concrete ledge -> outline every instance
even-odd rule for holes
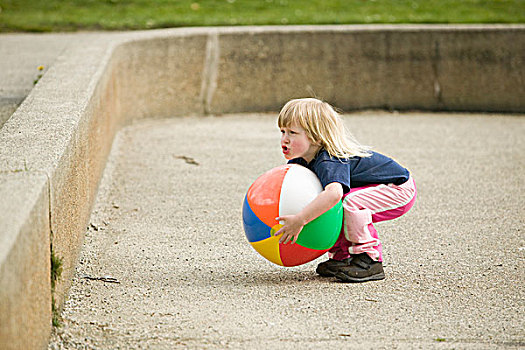
[[[155,38],[139,39],[120,48],[122,55],[128,57],[121,76],[127,86],[141,86],[135,91],[128,90],[125,100],[132,111],[140,111],[139,116],[166,116],[206,113],[214,114],[244,112],[276,111],[289,98],[314,94],[347,110],[375,108],[445,111],[476,111],[521,112],[525,109],[523,100],[525,75],[523,68],[525,48],[523,26],[325,26],[320,27],[265,27],[209,29],[204,33],[200,30]],[[144,100],[152,109],[145,108]]]
[[[63,303],[88,221],[99,181],[115,134],[122,125],[137,119],[240,112],[275,111],[290,98],[316,95],[346,110],[370,108],[475,111],[525,112],[525,72],[523,68],[525,48],[525,25],[509,26],[342,26],[189,28],[142,32],[99,34],[88,36],[67,49],[0,131],[0,227],[4,227],[0,233],[0,344],[14,344],[13,348],[37,348],[46,343],[50,325],[50,242],[54,254],[63,259],[64,273],[53,294],[59,308]]]
[[[0,173],[0,211],[1,215],[0,256],[0,341],[1,349],[36,349],[45,347],[51,327],[50,247],[49,226],[49,189],[47,176],[43,174],[27,172],[17,173]]]

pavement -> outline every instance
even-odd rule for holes
[[[418,198],[413,209],[404,217],[377,225],[384,245],[386,280],[361,284],[346,284],[315,275],[315,266],[325,258],[294,268],[281,268],[263,259],[249,245],[242,230],[241,205],[248,186],[263,172],[282,163],[274,114],[248,114],[139,121],[118,132],[104,173],[70,291],[62,316],[62,327],[55,328],[48,349],[265,349],[274,347],[284,349],[329,347],[339,349],[504,349],[525,347],[524,289],[525,247],[524,225],[525,121],[522,115],[500,114],[406,113],[370,111],[345,115],[345,122],[360,141],[391,156],[410,169],[418,186]],[[0,60],[6,63],[0,74],[0,98],[5,119],[30,91],[40,64],[49,68],[76,35],[72,34],[33,35],[9,34],[0,36]]]
[[[53,64],[60,55],[75,38],[79,36],[78,34],[63,33],[47,34],[28,34],[16,33],[12,34],[0,34],[0,60],[1,64],[0,77],[0,128],[23,101],[32,89],[40,74],[44,74]],[[45,69],[41,71],[37,68],[41,66]]]
[[[359,139],[390,155],[409,168],[418,183],[419,195],[414,209],[401,219],[377,225],[384,243],[386,280],[361,284],[344,284],[315,275],[316,261],[296,268],[281,268],[264,260],[250,247],[242,232],[241,207],[244,194],[253,180],[268,169],[283,163],[274,115],[239,115],[142,121],[119,131],[103,178],[70,294],[62,316],[64,324],[54,335],[49,349],[174,348],[203,349],[332,348],[345,349],[437,348],[474,349],[517,348],[525,347],[523,310],[525,254],[523,192],[525,121],[522,116],[368,112],[348,115],[344,119]]]

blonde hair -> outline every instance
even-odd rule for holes
[[[350,158],[355,156],[362,157],[367,157],[371,155],[369,147],[361,145],[355,139],[346,129],[340,116],[331,105],[315,98],[290,99],[281,110],[278,117],[278,128],[289,127],[294,124],[303,128],[311,142],[319,145],[327,151],[331,156],[339,158]]]

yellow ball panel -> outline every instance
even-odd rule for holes
[[[283,266],[280,256],[279,249],[279,240],[280,236],[271,236],[271,237],[261,241],[255,242],[250,242],[253,248],[260,254],[268,260],[276,264]]]

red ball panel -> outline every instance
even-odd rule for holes
[[[275,226],[278,222],[274,219],[279,216],[279,202],[281,191],[282,182],[290,166],[291,165],[283,165],[278,167],[274,168],[263,174],[258,178],[255,181],[250,187],[247,194],[247,199],[250,207],[257,217],[263,222],[270,227]]]
[[[317,250],[304,247],[296,243],[294,244],[289,243],[285,244],[279,244],[279,248],[281,260],[284,266],[296,266],[304,264],[313,260],[319,257],[328,251],[328,249],[324,250]]]

